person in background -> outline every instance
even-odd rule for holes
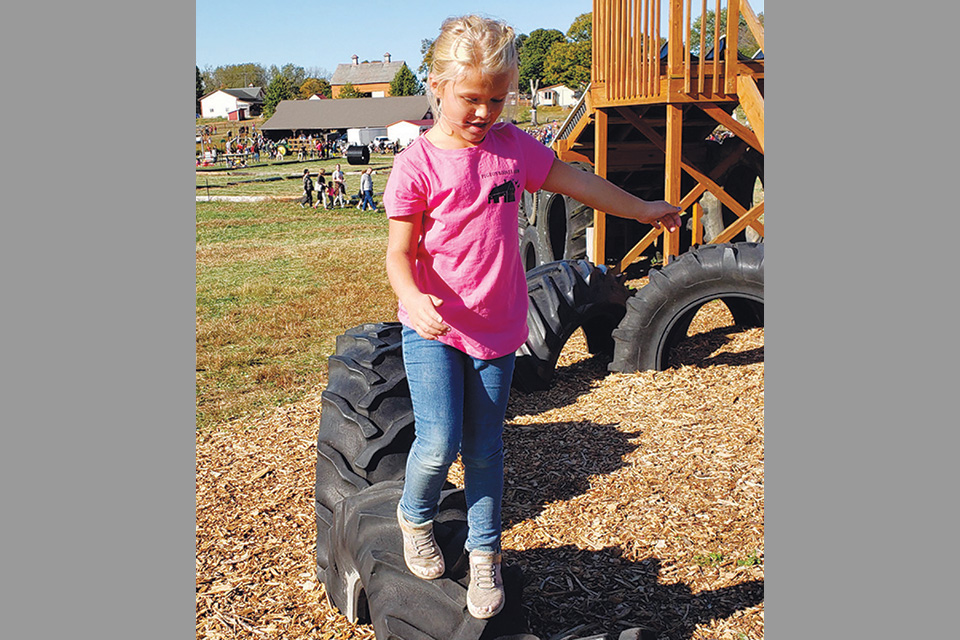
[[[361,203],[357,206],[366,212],[367,206],[369,206],[370,210],[377,211],[377,207],[373,200],[372,168],[367,167],[362,173],[360,179],[360,188],[362,196]]]
[[[327,202],[328,197],[327,192],[327,187],[325,175],[325,171],[322,167],[318,173],[316,183],[317,201],[314,205],[314,208],[318,208],[322,199],[323,208],[328,209]]]
[[[303,184],[303,195],[300,201],[301,208],[304,208],[308,206],[312,206],[313,200],[312,196],[313,190],[313,182],[309,173],[309,169],[305,168],[303,171],[303,176],[302,180]]]

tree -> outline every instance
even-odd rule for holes
[[[196,66],[196,113],[200,113],[200,100],[204,93],[204,85],[202,77],[198,66]]]
[[[348,82],[341,86],[339,93],[336,97],[340,99],[353,98],[357,98],[362,97],[362,94],[356,89],[352,83]]]
[[[705,45],[708,52],[713,49],[714,36],[716,24],[715,12],[711,10],[704,15],[697,18],[691,26],[691,52],[700,56],[700,33],[702,27],[705,37]],[[741,54],[751,57],[759,50],[759,46],[748,27],[745,18],[740,14],[738,32],[738,49]],[[719,31],[720,36],[726,33],[727,17],[727,8],[720,10]],[[760,24],[764,25],[764,15],[762,11],[757,17]]]
[[[299,87],[307,78],[306,72],[303,67],[298,66],[288,63],[279,69],[276,65],[272,65],[267,73],[270,82],[272,82],[279,76],[285,76],[292,87]]]
[[[592,12],[581,14],[575,18],[566,34],[568,40],[575,43],[592,42]]]
[[[591,76],[592,44],[589,40],[584,42],[559,42],[552,45],[544,61],[543,70],[543,80],[546,85],[562,84],[572,89],[582,91],[590,83]]]
[[[403,96],[422,95],[424,91],[423,85],[414,75],[404,63],[391,81],[389,92],[391,96]]]
[[[265,70],[259,64],[251,63],[244,63],[231,65],[223,65],[212,69],[208,68],[201,74],[205,88],[208,91],[218,88],[237,88],[251,86],[263,86],[267,84],[267,78]]]
[[[264,99],[263,114],[266,118],[270,118],[275,112],[277,105],[283,100],[295,99],[295,87],[285,75],[277,75],[271,81],[266,90]]]
[[[332,89],[328,80],[324,78],[309,77],[300,85],[299,92],[300,99],[308,99],[315,94],[321,95],[328,98],[332,98]]]
[[[422,80],[426,81],[428,75],[432,64],[435,45],[435,39],[421,39],[421,49],[422,61],[418,69]]]
[[[565,38],[563,33],[555,29],[535,29],[522,42],[519,67],[520,76],[519,80],[520,86],[525,87],[529,84],[530,80],[542,78],[544,62],[552,45],[557,42],[564,42]]]

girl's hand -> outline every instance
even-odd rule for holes
[[[666,227],[668,231],[672,232],[680,227],[680,221],[679,208],[662,200],[644,202],[644,211],[636,218],[641,222],[647,223],[659,229],[661,225]]]
[[[443,302],[440,298],[427,294],[421,294],[403,302],[407,311],[412,328],[423,338],[429,340],[434,340],[448,332],[450,327],[444,323],[443,319],[437,309]]]

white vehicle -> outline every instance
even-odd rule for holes
[[[388,136],[376,136],[373,141],[374,145],[378,146],[382,145],[385,146],[390,144],[391,142]]]

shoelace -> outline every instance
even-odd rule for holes
[[[412,540],[419,556],[428,556],[434,554],[434,546],[431,537],[431,532],[414,532]]]
[[[478,588],[485,589],[492,589],[496,587],[496,570],[493,563],[479,563],[474,566],[473,575],[474,582]]]

